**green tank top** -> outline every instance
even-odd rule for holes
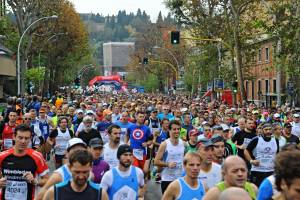
[[[233,155],[236,155],[237,154],[237,150],[236,146],[231,140],[230,138],[228,141],[227,139],[227,143],[231,145],[233,151]]]
[[[249,195],[250,195],[251,199],[256,200],[256,195],[255,191],[254,191],[252,186],[251,183],[247,182],[246,181],[244,188]],[[225,190],[226,189],[226,185],[225,185],[224,181],[221,182],[216,185],[216,186],[221,192]]]

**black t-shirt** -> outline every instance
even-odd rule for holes
[[[90,140],[94,138],[98,138],[102,140],[101,136],[97,130],[92,128],[90,132],[88,133],[87,134],[84,130],[80,132],[79,131],[78,138],[79,138],[83,140],[87,145],[89,145]]]
[[[227,142],[225,142],[224,159],[225,158],[226,158],[231,155],[233,155],[233,150],[231,144],[230,144]]]
[[[56,138],[58,135],[58,129],[54,129],[51,133],[50,131],[49,137],[52,138]],[[72,130],[68,129],[69,131],[69,135],[70,133],[71,138],[73,138],[74,134]],[[63,131],[61,130],[62,133],[65,133],[66,131],[67,130]]]
[[[255,133],[255,131],[252,131],[251,133],[244,131],[246,130],[242,130],[238,132],[233,136],[232,141],[238,145],[241,145],[245,144],[247,146],[253,138],[257,136]],[[244,154],[244,150],[238,148],[238,156],[243,157],[241,158],[245,159]]]
[[[299,138],[296,136],[292,134],[291,133],[290,137],[287,137],[285,134],[284,137],[286,138],[286,142],[288,143],[297,144],[298,146],[299,142]]]
[[[7,183],[6,187],[2,189],[1,199],[16,199],[20,200],[23,199],[32,200],[34,199],[35,187],[33,184],[27,182],[23,176],[25,172],[31,172],[34,177],[46,175],[49,171],[45,161],[40,153],[35,151],[31,149],[27,149],[26,155],[22,156],[15,156],[13,147],[12,148],[0,154],[0,163],[2,175],[7,178]]]
[[[259,137],[255,137],[257,138],[253,138],[249,144],[246,149],[247,149],[252,159],[256,159],[253,154],[253,151],[256,147],[258,143]],[[265,137],[261,136],[264,140],[264,141],[268,142],[271,141],[272,138]],[[277,146],[277,154],[279,151],[279,140],[276,138],[275,138]]]
[[[99,184],[96,184],[89,181],[87,186],[85,190],[81,192],[76,192],[72,189],[70,180],[69,182],[65,183],[66,182],[55,185],[54,190],[54,194],[55,200],[80,200],[84,199],[89,200],[101,200],[102,190]]]

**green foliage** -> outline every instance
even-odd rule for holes
[[[1,39],[0,41],[3,41],[3,44],[8,48],[14,52],[16,53],[19,40],[19,35],[16,26],[12,23],[8,17],[0,17],[0,35],[2,35],[6,38]]]
[[[32,68],[27,70],[25,74],[26,83],[32,82],[36,88],[39,88],[41,82],[44,78],[45,71],[45,67],[39,67],[35,68]]]

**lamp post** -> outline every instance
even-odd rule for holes
[[[59,17],[56,15],[52,15],[54,16],[43,17],[36,20],[29,25],[22,34],[19,41],[18,45],[17,56],[17,73],[18,89],[18,95],[22,94],[21,93],[21,73],[20,56],[20,49],[23,38],[29,29],[34,25],[41,21],[49,19],[55,19]]]
[[[69,33],[65,33],[61,32],[63,33],[58,33],[53,35],[47,39],[46,43],[48,43],[50,41],[54,38],[61,35],[66,35]],[[39,52],[39,68],[41,66],[40,62],[41,54],[42,50],[43,52],[44,47],[42,47],[42,48]]]

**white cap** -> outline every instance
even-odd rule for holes
[[[69,140],[67,146],[67,151],[71,150],[69,149],[75,146],[76,145],[81,145],[85,147],[87,146],[83,141],[82,139],[78,138],[73,138]]]
[[[225,131],[230,130],[230,127],[226,124],[220,124],[222,127],[223,131]]]
[[[83,113],[85,112],[81,109],[79,109],[75,112],[78,114],[79,113]]]
[[[298,113],[296,113],[292,115],[294,116],[292,117],[299,118],[300,116]]]
[[[188,110],[188,108],[183,108],[179,111],[183,112],[187,112]]]
[[[86,112],[87,116],[89,114],[91,114],[95,115],[95,113],[91,110],[87,110]]]
[[[274,118],[279,118],[280,116],[280,114],[276,113],[274,114]]]

